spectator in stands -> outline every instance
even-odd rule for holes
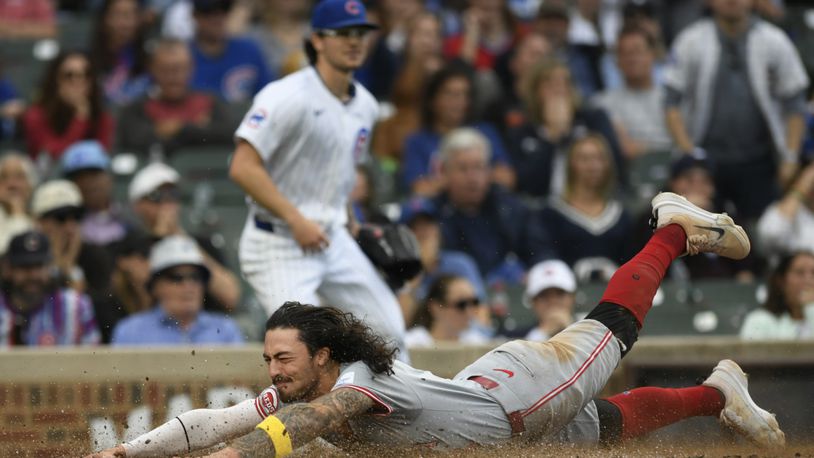
[[[0,60],[0,141],[14,139],[17,133],[17,125],[26,108],[26,103],[10,80],[4,74],[2,67],[2,63]]]
[[[599,272],[608,279],[618,266],[626,262],[632,248],[630,243],[631,217],[620,201],[613,198],[616,187],[616,173],[609,147],[603,137],[597,134],[589,134],[575,140],[567,155],[565,185],[561,195],[549,197],[548,204],[541,212],[541,219],[547,227],[561,259],[571,266],[581,279],[593,272]]]
[[[575,0],[571,13],[568,37],[570,43],[589,57],[593,69],[599,76],[600,85],[596,90],[602,90],[606,88],[609,81],[607,68],[612,67],[612,52],[615,48],[617,35],[622,25],[621,2],[611,2],[599,0]]]
[[[485,136],[473,128],[462,128],[450,132],[444,140],[439,153],[442,174],[445,185],[444,191],[433,202],[438,210],[444,248],[469,254],[475,261],[482,276],[488,284],[495,282],[518,283],[522,280],[526,269],[541,260],[551,257],[554,253],[550,237],[536,215],[500,186],[492,185],[489,180],[490,146]]]
[[[526,122],[509,132],[509,150],[517,175],[517,191],[530,196],[541,197],[560,194],[564,188],[566,167],[565,156],[574,138],[590,131],[602,135],[610,146],[619,181],[623,183],[624,163],[621,150],[610,120],[604,111],[584,107],[571,81],[571,74],[567,66],[560,61],[547,59],[537,63],[529,72],[523,100],[528,118]]]
[[[226,18],[233,4],[233,0],[194,0],[195,37],[191,45],[194,68],[191,84],[193,89],[212,92],[228,102],[249,102],[255,94],[274,78],[270,72],[258,45],[250,39],[229,37],[226,26]]]
[[[537,264],[529,271],[524,298],[524,304],[532,309],[538,321],[535,327],[531,329],[525,337],[526,340],[541,342],[546,341],[574,322],[575,293],[577,284],[574,274],[565,262],[558,260],[548,260]]]
[[[805,250],[814,251],[814,161],[810,161],[799,172],[795,178],[791,180],[790,185],[782,198],[768,207],[758,222],[757,233],[762,247],[771,255],[785,254],[798,250]]]
[[[485,112],[485,119],[497,127],[502,137],[506,138],[510,129],[518,127],[525,121],[526,117],[522,102],[524,89],[528,83],[529,69],[533,68],[536,63],[550,56],[553,52],[550,44],[542,34],[534,32],[525,35],[511,52],[505,54],[498,59],[495,70],[501,86],[498,97],[490,103]]]
[[[510,189],[514,186],[515,173],[510,164],[499,135],[494,127],[485,123],[473,123],[471,111],[473,96],[473,85],[471,73],[466,66],[452,64],[440,70],[428,81],[426,91],[422,104],[422,129],[406,138],[404,148],[403,176],[406,187],[414,194],[424,196],[434,196],[443,188],[443,179],[439,172],[438,149],[443,137],[453,130],[470,124],[487,137],[490,144],[491,176],[494,182]]]
[[[669,151],[672,147],[672,140],[666,126],[663,106],[664,100],[664,90],[655,84],[653,78],[653,69],[656,47],[655,41],[641,28],[627,27],[620,32],[617,47],[618,64],[624,79],[623,87],[602,92],[595,97],[594,104],[610,114],[625,157],[631,159],[649,152],[660,152]]]
[[[81,237],[80,221],[84,212],[82,199],[79,189],[69,180],[53,180],[44,183],[35,190],[31,205],[38,229],[49,238],[56,273],[64,284],[76,290],[89,293],[94,300],[96,296],[105,297],[109,291],[110,272],[112,271],[113,259],[104,247],[84,243]]]
[[[73,182],[78,188],[82,196],[83,208],[83,214],[81,222],[81,236],[85,242],[95,245],[106,246],[123,238],[131,225],[126,220],[123,213],[123,208],[113,200],[113,178],[110,172],[110,159],[104,148],[99,142],[91,140],[76,142],[66,150],[62,158],[62,173],[65,178]]]
[[[0,328],[0,348],[17,345],[38,346],[99,344],[100,336],[94,317],[93,305],[88,297],[75,289],[58,287],[51,276],[52,258],[48,237],[41,233],[31,231],[16,235],[10,242],[8,252],[3,261],[3,285],[0,289],[0,321],[6,324]]]
[[[107,148],[111,148],[114,132],[114,120],[105,110],[102,92],[98,80],[98,76],[89,59],[83,52],[68,51],[58,55],[47,67],[36,103],[29,108],[23,116],[23,126],[28,152],[33,157],[38,157],[42,154],[46,154],[52,159],[58,159],[69,145],[84,139],[96,139]]]
[[[119,126],[117,137],[119,148],[131,149],[144,155],[157,145],[165,153],[187,146],[230,144],[237,121],[232,120],[226,105],[214,96],[189,89],[192,70],[192,59],[186,43],[171,39],[165,39],[156,44],[151,57],[150,70],[156,85],[155,92],[124,108],[119,117]]]
[[[552,47],[554,56],[567,64],[576,86],[582,96],[587,97],[602,89],[602,83],[599,69],[595,66],[591,55],[586,50],[571,44],[568,39],[570,22],[569,10],[563,5],[558,5],[551,2],[545,2],[540,8],[533,28],[544,36]]]
[[[142,8],[137,0],[105,0],[96,14],[94,29],[91,44],[91,59],[101,75],[102,85],[107,101],[115,105],[123,105],[141,97],[149,87],[150,81],[147,71],[147,58],[144,46],[146,31],[141,20]]]
[[[672,280],[685,282],[708,279],[734,279],[741,283],[748,283],[754,280],[755,275],[762,267],[762,262],[753,251],[747,258],[742,260],[733,260],[708,253],[701,256],[693,256],[681,257],[671,264],[667,276]],[[716,191],[710,162],[704,156],[681,155],[670,164],[668,182],[663,190],[682,195],[695,205],[705,210],[716,213],[722,212],[716,198]],[[652,214],[649,205],[641,213],[633,226],[631,234],[635,251],[644,246],[651,237],[653,232],[649,225]]]
[[[733,204],[741,221],[754,221],[779,195],[779,182],[787,183],[797,169],[804,122],[805,92],[809,82],[797,51],[783,31],[751,14],[751,0],[713,0],[711,4],[714,17],[698,21],[681,33],[674,44],[672,64],[665,75],[668,127],[678,148],[687,153],[702,147],[715,165],[716,187],[721,198]]]
[[[440,276],[447,274],[466,278],[475,289],[477,296],[483,300],[487,299],[482,277],[477,266],[472,258],[464,252],[443,249],[441,230],[436,209],[431,201],[425,198],[417,197],[411,199],[402,206],[400,222],[407,225],[415,236],[418,243],[423,272],[399,291],[399,301],[405,316],[405,322],[411,323],[419,304],[423,303],[430,285]]]
[[[52,0],[0,0],[0,39],[34,39],[51,38],[56,36],[57,28],[56,14]]]
[[[309,14],[312,0],[279,1],[265,0],[257,3],[261,6],[259,13],[261,21],[249,29],[249,36],[259,43],[272,74],[282,77],[309,64],[303,48],[303,38],[308,36],[310,32]]]
[[[121,240],[114,244],[113,249],[115,253],[115,267],[112,274],[111,287],[113,300],[117,314],[117,321],[125,316],[136,313],[146,311],[151,308],[153,304],[147,286],[150,275],[149,260],[150,249],[153,243],[152,238],[147,234],[137,231],[131,231]]]
[[[492,69],[497,58],[512,48],[523,33],[522,28],[509,9],[506,0],[469,0],[466,8],[462,14],[463,29],[458,33],[448,37],[444,45],[444,54],[448,59],[459,58],[471,65],[478,71],[484,71]]]
[[[194,344],[241,344],[244,340],[236,323],[227,317],[203,311],[204,293],[210,277],[210,272],[195,241],[183,235],[172,235],[158,242],[153,246],[150,256],[150,276],[148,288],[155,301],[153,310],[137,313],[119,322],[113,333],[112,345],[171,345]]]
[[[473,321],[478,322],[480,316],[488,317],[488,308],[483,306],[473,287],[465,278],[452,275],[441,275],[430,286],[426,297],[416,317],[416,326],[408,330],[405,340],[407,347],[432,347],[439,342],[450,342],[468,344],[484,344],[489,341],[489,337],[477,331],[473,332],[471,326]]]
[[[761,308],[752,311],[746,317],[740,332],[741,339],[751,340],[787,340],[814,339],[814,253],[807,251],[797,251],[783,256],[768,279],[768,295]]]
[[[407,37],[400,68],[395,78],[390,99],[395,109],[393,115],[381,121],[374,130],[371,150],[379,159],[390,162],[389,167],[396,169],[402,160],[405,138],[421,129],[421,98],[428,80],[443,66],[442,45],[442,28],[438,17],[428,12],[422,12],[407,24]]]
[[[157,241],[172,235],[187,235],[181,224],[180,217],[181,206],[179,184],[181,179],[177,171],[162,163],[152,163],[138,172],[130,183],[128,194],[135,213],[147,232]],[[207,295],[203,303],[207,310],[233,310],[238,304],[241,294],[241,288],[236,276],[225,267],[223,253],[214,246],[209,239],[204,237],[196,239],[207,268],[211,275],[211,280],[208,284]]]
[[[17,153],[8,153],[0,157],[0,258],[5,252],[8,244],[13,236],[32,228],[33,224],[29,211],[29,203],[33,190],[38,183],[38,178],[34,164],[26,157]]]

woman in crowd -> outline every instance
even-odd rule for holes
[[[768,295],[761,308],[754,310],[747,315],[740,332],[741,338],[751,340],[781,340],[814,339],[814,251],[797,251],[783,257],[770,276],[768,282]]]
[[[630,249],[631,218],[624,206],[613,197],[616,186],[616,173],[609,147],[601,135],[591,133],[575,140],[567,155],[565,185],[561,195],[551,197],[546,208],[542,210],[541,218],[556,244],[560,258],[572,267],[579,277],[587,272],[598,271],[611,273],[626,260]]]
[[[571,79],[571,74],[567,65],[559,60],[547,59],[538,63],[529,70],[524,96],[524,103],[528,121],[510,131],[508,149],[517,174],[517,192],[535,197],[544,197],[550,195],[557,195],[563,190],[565,178],[565,156],[574,138],[589,131],[596,132],[603,136],[609,147],[620,181],[624,173],[622,152],[610,119],[604,111],[584,107]]]
[[[34,158],[45,152],[53,160],[58,159],[67,147],[80,140],[95,139],[104,145],[107,150],[111,149],[114,130],[114,119],[105,111],[102,93],[96,73],[87,55],[81,52],[69,51],[58,55],[47,67],[38,98],[23,116],[23,124],[28,153]]]
[[[474,122],[471,114],[474,88],[471,71],[468,66],[454,62],[435,73],[428,82],[422,104],[422,129],[406,138],[404,145],[404,158],[402,169],[405,186],[414,194],[424,196],[435,196],[442,188],[443,182],[439,173],[440,165],[435,157],[443,136],[457,128],[469,125],[477,129],[489,139],[492,153],[492,181],[511,189],[514,185],[515,175],[497,130],[490,124]]]
[[[442,27],[439,19],[433,13],[423,12],[407,25],[407,37],[401,67],[396,77],[390,99],[395,108],[394,114],[381,122],[374,131],[371,149],[379,158],[397,165],[401,161],[405,139],[411,134],[419,130],[421,126],[421,95],[429,78],[442,67],[443,61],[441,53],[442,41]]]
[[[426,297],[415,319],[416,326],[409,330],[406,337],[406,343],[408,347],[431,347],[437,342],[456,342],[468,344],[480,344],[488,341],[488,335],[489,311],[486,306],[482,305],[473,285],[464,277],[452,275],[440,275],[430,286]]]
[[[138,0],[105,0],[97,14],[91,45],[91,56],[93,64],[101,73],[103,90],[108,102],[117,105],[123,105],[143,95],[149,87],[149,78],[146,72],[146,55],[144,47],[145,31],[142,25],[140,8]]]

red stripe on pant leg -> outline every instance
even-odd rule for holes
[[[652,305],[653,298],[671,262],[683,253],[686,248],[686,235],[683,229],[679,225],[671,224],[656,231],[643,249],[635,256],[616,271],[609,282],[600,302],[607,302],[619,305],[629,310],[636,318],[641,329],[646,315]]]
[[[531,414],[566,389],[574,384],[587,369],[605,347],[612,337],[612,333],[608,331],[586,360],[570,378],[556,388],[545,395],[536,402],[528,409],[521,414],[522,418]]]
[[[718,416],[724,406],[724,398],[717,389],[703,385],[694,387],[675,389],[671,388],[643,387],[624,392],[606,399],[620,409],[622,417],[622,439],[635,438],[687,418],[699,416]]]

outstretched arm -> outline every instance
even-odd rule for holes
[[[347,419],[363,414],[374,406],[374,401],[361,392],[348,388],[339,388],[309,403],[294,404],[281,409],[275,416],[285,427],[282,434],[288,438],[293,449],[301,447],[318,437],[344,429]],[[279,450],[284,453],[279,455],[274,443],[267,432],[259,428],[233,442],[230,447],[210,456],[220,458],[271,457],[284,456],[285,450]]]

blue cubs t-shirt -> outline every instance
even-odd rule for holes
[[[195,43],[190,44],[194,62],[194,71],[191,83],[193,89],[203,91],[215,93],[228,102],[241,102],[251,100],[255,94],[274,78],[257,44],[249,39],[243,38],[230,38],[223,53],[219,56],[211,57],[203,54]]]

